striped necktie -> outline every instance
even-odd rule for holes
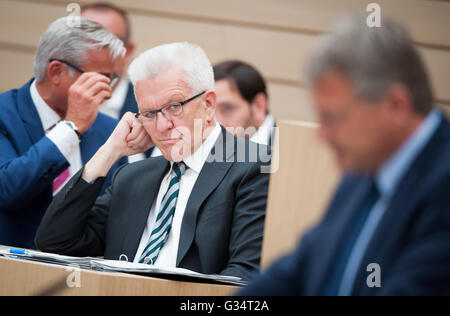
[[[141,263],[149,264],[154,264],[164,244],[168,237],[171,227],[172,221],[175,211],[179,190],[181,177],[186,170],[186,165],[182,162],[178,163],[174,163],[172,169],[170,177],[171,177],[169,187],[163,198],[160,210],[157,215],[155,223],[148,243],[143,252],[139,261]]]

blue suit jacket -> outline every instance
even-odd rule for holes
[[[55,145],[46,137],[39,117],[30,94],[31,80],[22,87],[0,94],[0,244],[28,248],[35,248],[34,243],[35,232],[47,208],[52,200],[52,188],[53,180],[70,165]],[[100,113],[96,120],[89,130],[83,135],[80,146],[83,164],[85,164],[106,141],[116,126],[118,121]],[[119,165],[128,162],[124,159],[113,167],[111,174]],[[111,180],[109,176],[104,188],[108,186]]]
[[[130,112],[134,113],[138,112],[138,106],[137,102],[135,98],[134,89],[132,83],[128,83],[128,89],[126,97],[123,105],[120,111],[119,117],[121,118],[126,112]]]
[[[444,118],[436,132],[399,183],[397,190],[375,232],[358,270],[352,290],[352,295],[435,295],[450,294],[450,123]],[[303,237],[299,247],[295,252],[279,260],[240,293],[242,295],[320,295],[336,262],[337,253],[341,242],[362,200],[369,184],[367,178],[346,176],[342,181],[322,221]],[[381,287],[368,287],[366,281],[374,270],[366,271],[367,267],[371,262],[380,266]]]

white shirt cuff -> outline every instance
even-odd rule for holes
[[[75,131],[71,127],[64,123],[60,122],[50,131],[46,135],[57,147],[66,159],[69,161],[69,158],[73,153],[79,145],[80,141]]]

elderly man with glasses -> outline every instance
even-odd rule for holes
[[[98,113],[99,105],[106,99],[111,98],[112,86],[117,80],[117,76],[114,72],[116,60],[126,52],[121,41],[97,23],[81,18],[79,26],[73,26],[67,18],[61,18],[51,24],[40,39],[34,61],[35,77],[19,89],[8,91],[0,95],[0,105],[2,110],[0,114],[0,244],[28,248],[35,248],[34,241],[36,230],[46,210],[53,198],[69,180],[72,175],[76,174],[110,136],[119,121]],[[126,156],[111,167],[111,174],[121,164],[126,163]],[[109,176],[104,188],[111,182]]]
[[[38,231],[36,242],[40,250],[70,255],[103,256],[108,259],[118,259],[124,255],[131,261],[167,268],[180,267],[203,273],[229,275],[249,279],[259,268],[269,176],[264,170],[271,158],[262,154],[267,153],[267,147],[236,138],[219,125],[215,118],[216,99],[213,70],[209,60],[201,48],[190,43],[174,43],[156,47],[143,53],[130,66],[129,77],[134,85],[140,113],[126,113],[109,139],[79,173],[67,185],[48,210]],[[142,152],[156,144],[163,155],[127,165],[116,172],[111,186],[104,195],[98,194],[110,167],[122,157]]]

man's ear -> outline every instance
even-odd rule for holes
[[[207,114],[207,119],[208,121],[212,121],[213,120],[215,116],[216,106],[216,95],[215,91],[211,90],[210,90],[206,92],[204,98],[205,102],[204,103],[205,111]]]
[[[254,126],[258,128],[263,124],[263,123],[266,118],[268,111],[268,99],[266,94],[261,92],[260,91],[254,98],[251,104],[251,108],[254,121],[258,126]]]
[[[383,104],[385,111],[386,115],[393,121],[395,125],[399,126],[403,126],[407,121],[412,113],[415,111],[411,94],[404,86],[400,85],[393,85],[386,94]]]
[[[53,61],[51,62],[50,62],[47,68],[47,76],[50,81],[56,86],[60,84],[61,80],[61,76],[63,72],[64,65],[61,62],[57,61]]]

